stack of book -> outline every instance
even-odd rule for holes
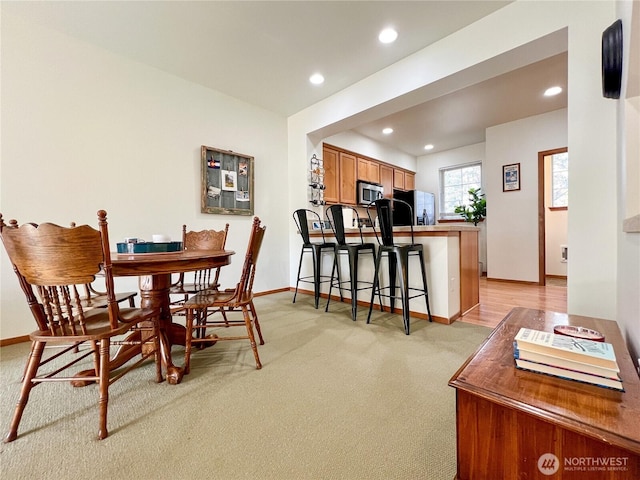
[[[521,328],[514,340],[514,356],[517,368],[622,391],[624,390],[613,346],[608,343],[583,339],[525,328]]]

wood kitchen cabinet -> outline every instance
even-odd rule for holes
[[[351,205],[356,205],[357,201],[356,183],[357,181],[357,160],[355,155],[347,154],[349,153],[340,152],[340,194],[339,192],[340,203]]]
[[[355,155],[340,151],[324,146],[323,149],[323,160],[325,172],[324,177],[325,186],[324,199],[326,203],[341,203],[349,205],[356,205],[357,200],[356,193],[357,169],[357,159]]]
[[[324,182],[325,186],[324,197],[325,202],[330,203],[339,203],[339,152],[330,148],[324,147],[323,150],[323,163],[325,171],[324,174]]]
[[[359,157],[357,159],[357,168],[358,180],[379,184],[380,182],[380,177],[379,162]]]
[[[404,185],[404,189],[408,191],[413,190],[415,190],[415,174],[413,173],[405,172]]]
[[[404,181],[405,176],[405,172],[403,170],[395,169],[394,168],[393,177],[393,187],[394,189],[405,190]]]
[[[329,204],[341,203],[348,205],[357,205],[357,198],[356,185],[358,180],[369,182],[382,185],[384,189],[384,198],[393,198],[393,189],[406,190],[415,190],[415,173],[374,159],[364,157],[358,154],[327,144],[323,144],[324,182],[326,188],[324,194],[325,202]]]
[[[393,198],[393,179],[394,169],[390,166],[383,164],[379,164],[380,182],[383,187],[384,191],[383,194],[384,198]]]
[[[397,169],[393,169],[393,188],[406,191],[415,189],[415,174],[407,171],[402,170],[395,168]]]

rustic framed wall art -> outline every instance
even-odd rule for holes
[[[201,212],[213,214],[248,215],[254,215],[254,157],[230,151],[222,150],[206,146],[201,146],[202,174]]]

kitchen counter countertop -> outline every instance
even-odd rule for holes
[[[413,226],[414,242],[424,244],[425,259],[429,289],[429,300],[431,312],[434,320],[441,323],[449,324],[479,304],[478,241],[479,227],[462,223],[447,224]],[[375,233],[380,237],[380,230],[369,227],[344,229],[349,242],[356,243],[360,241],[360,231],[367,242],[377,243]],[[407,243],[411,234],[411,226],[399,226],[392,228],[398,243]],[[426,318],[426,307],[418,301],[411,304],[411,317]],[[373,269],[369,262],[360,262],[361,278],[373,278]],[[334,233],[332,229],[324,229],[325,241],[334,241]],[[316,241],[322,238],[321,230],[310,230],[310,236]],[[410,275],[414,281],[420,281],[414,276],[420,271],[412,267]],[[364,294],[358,301],[368,305],[370,298]],[[304,264],[308,275],[312,270],[310,264]],[[331,264],[327,263],[324,271],[331,271]],[[333,261],[330,254],[325,261]]]
[[[476,231],[480,231],[479,227],[471,225],[455,224],[441,224],[437,225],[413,225],[413,232],[445,232]],[[396,232],[411,232],[411,226],[397,226],[392,229]],[[373,233],[374,227],[362,227],[363,234],[368,233]],[[345,228],[345,232],[357,232],[359,228]],[[324,231],[326,233],[330,233],[333,231],[329,229]]]

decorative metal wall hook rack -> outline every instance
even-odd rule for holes
[[[314,152],[310,160],[309,183],[308,195],[310,203],[316,206],[325,205],[324,196],[325,185],[324,182],[324,168],[322,159],[318,158]]]

